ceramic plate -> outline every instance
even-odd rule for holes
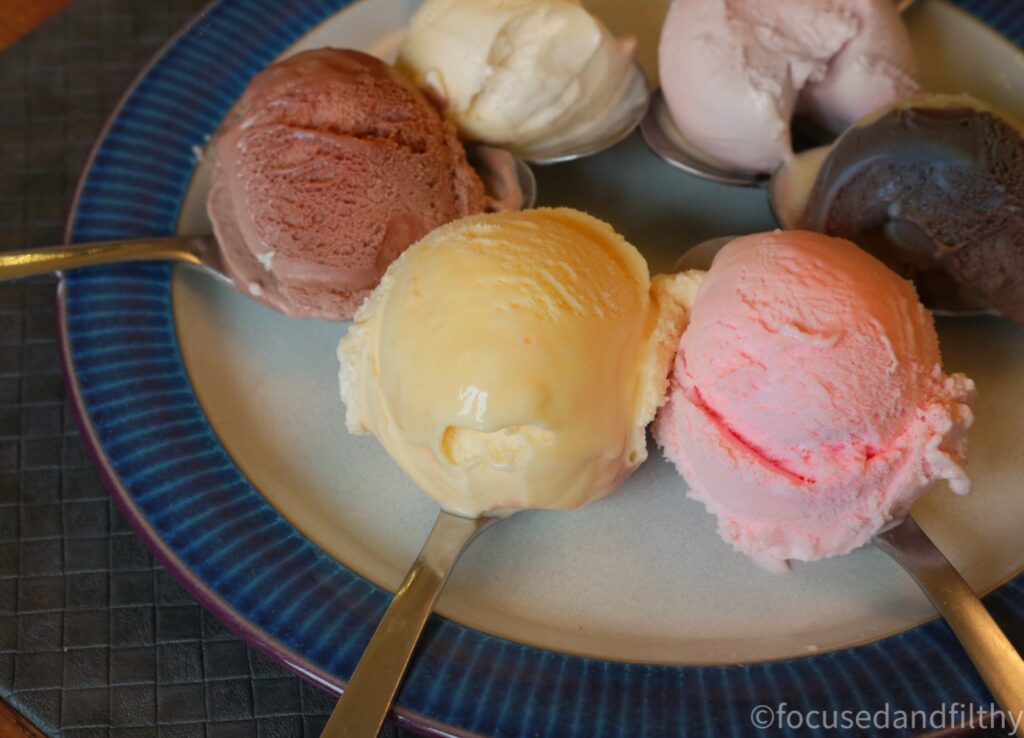
[[[679,477],[657,452],[617,493],[578,512],[526,512],[491,529],[471,547],[448,584],[398,700],[399,719],[439,735],[751,736],[750,711],[759,704],[826,709],[932,709],[953,702],[989,704],[990,697],[955,640],[908,577],[871,547],[842,558],[795,567],[789,575],[767,575],[717,538],[712,518],[686,497]],[[197,272],[157,264],[79,271],[62,280],[60,311],[68,380],[84,433],[115,498],[143,537],[185,586],[241,635],[302,674],[337,692],[342,687],[432,523],[437,509],[404,476],[371,438],[347,436],[336,381],[335,348],[347,325],[285,319]],[[222,0],[209,6],[144,70],[103,133],[82,181],[69,223],[74,241],[209,230],[203,207],[208,172],[207,139],[252,75],[280,55],[322,45],[358,47],[386,57],[393,54],[415,2],[403,0]],[[1019,479],[1024,475],[1024,412],[1006,399],[1024,396],[1024,329],[993,318],[939,322],[947,368],[972,375],[980,388],[970,452],[976,492],[961,498],[940,487],[915,506],[915,515],[978,591],[997,591],[987,601],[1013,633],[1024,629],[1024,536],[1020,535]],[[683,250],[708,237],[774,228],[763,190],[729,188],[697,180],[662,164],[635,135],[611,151],[585,160],[537,170],[541,203],[579,207],[611,222],[648,257],[653,271],[667,270]],[[1024,58],[1011,42],[963,10],[939,0],[923,0],[908,17],[927,89],[972,92],[1024,118]],[[641,60],[653,80],[657,33],[667,2],[591,2],[615,32],[638,35]],[[960,3],[1018,42],[1024,37],[1024,0]]]

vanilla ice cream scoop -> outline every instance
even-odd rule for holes
[[[347,428],[354,433],[373,433],[392,457],[445,510],[467,516],[504,513],[526,508],[575,508],[613,491],[647,456],[645,432],[665,394],[667,370],[681,326],[682,312],[672,277],[650,279],[644,258],[606,223],[571,209],[543,209],[465,218],[431,232],[393,263],[339,345],[341,395],[347,407]]]
[[[711,163],[729,170],[772,172],[792,154],[790,120],[799,111],[837,133],[855,120],[879,106],[917,91],[912,46],[893,0],[674,0],[665,21],[659,47],[659,71],[662,89],[672,117],[683,138]]]
[[[646,89],[633,61],[634,38],[617,39],[576,0],[427,0],[412,18],[396,66],[446,103],[446,113],[466,138],[501,146],[526,159],[545,158],[555,151],[582,145],[619,126],[622,112],[646,101]]]

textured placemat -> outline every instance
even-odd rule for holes
[[[333,701],[248,648],[190,599],[152,560],[112,504],[88,461],[64,395],[56,345],[53,278],[0,285],[0,694],[49,734],[71,736],[317,736]],[[58,244],[72,189],[99,127],[139,68],[206,0],[75,0],[69,9],[0,54],[0,250]],[[959,1],[1020,40],[1024,21],[1017,4],[1001,0]],[[388,727],[387,736],[409,735]]]
[[[193,602],[153,560],[112,504],[88,460],[64,394],[56,344],[55,280],[47,278],[0,285],[0,694],[48,734],[82,738],[97,736],[317,736],[334,701],[247,647]],[[75,0],[70,8],[0,54],[0,250],[59,244],[71,193],[91,145],[116,101],[148,58],[204,4],[204,0]],[[409,735],[389,727],[386,736]]]

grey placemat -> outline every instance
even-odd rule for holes
[[[80,738],[96,736],[317,736],[333,701],[247,647],[195,603],[154,562],[110,501],[88,460],[64,394],[56,343],[55,280],[47,278],[0,285],[0,694],[49,734]],[[63,222],[77,177],[100,126],[143,63],[205,2],[201,0],[76,0],[69,9],[0,54],[0,250],[60,244]],[[409,735],[388,727],[384,736]]]

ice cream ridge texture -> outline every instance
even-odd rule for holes
[[[349,319],[395,257],[434,227],[486,208],[484,185],[469,164],[454,128],[413,84],[377,58],[351,50],[321,49],[290,56],[257,74],[219,132],[215,145],[216,163],[207,207],[231,274],[240,286],[289,316]]]
[[[992,307],[1008,318],[1024,324],[1024,125],[968,96],[930,95],[914,96],[876,111],[847,130],[822,157],[809,151],[807,161],[821,161],[807,195],[788,207],[799,213],[794,219],[801,227],[846,238],[878,252],[892,268],[913,279],[939,305],[943,293],[955,289],[972,302]],[[945,286],[933,276],[934,271],[947,274],[953,286]],[[787,195],[783,171],[775,196]],[[793,171],[799,176],[799,164],[794,160]]]
[[[970,491],[964,463],[974,386],[967,376],[943,372],[933,320],[919,302],[912,286],[848,241],[803,231],[779,231],[734,239],[716,257],[708,273],[687,272],[691,283],[688,318],[671,372],[669,396],[654,425],[654,436],[689,484],[689,493],[717,517],[719,533],[735,548],[774,569],[791,559],[812,560],[846,553],[863,544],[890,521],[900,518],[933,481],[946,479],[957,494]]]
[[[444,102],[446,113],[467,139],[482,141],[506,148],[528,159],[535,150],[570,147],[593,137],[605,124],[615,123],[618,106],[636,92],[632,85],[634,39],[615,39],[600,21],[586,11],[579,0],[426,0],[412,19],[396,65]]]
[[[659,71],[662,89],[673,118],[684,137],[710,161],[728,169],[770,173],[791,155],[790,122],[795,113],[805,114],[836,133],[872,109],[917,91],[913,53],[906,30],[892,0],[674,0],[664,24],[659,47]]]
[[[341,394],[347,409],[347,426],[352,433],[372,433],[413,480],[448,511],[464,515],[501,514],[527,508],[575,508],[614,490],[647,456],[645,430],[664,397],[668,367],[678,338],[684,308],[674,294],[675,278],[650,277],[642,255],[608,225],[588,215],[568,209],[541,209],[467,217],[431,232],[393,263],[339,345]]]

